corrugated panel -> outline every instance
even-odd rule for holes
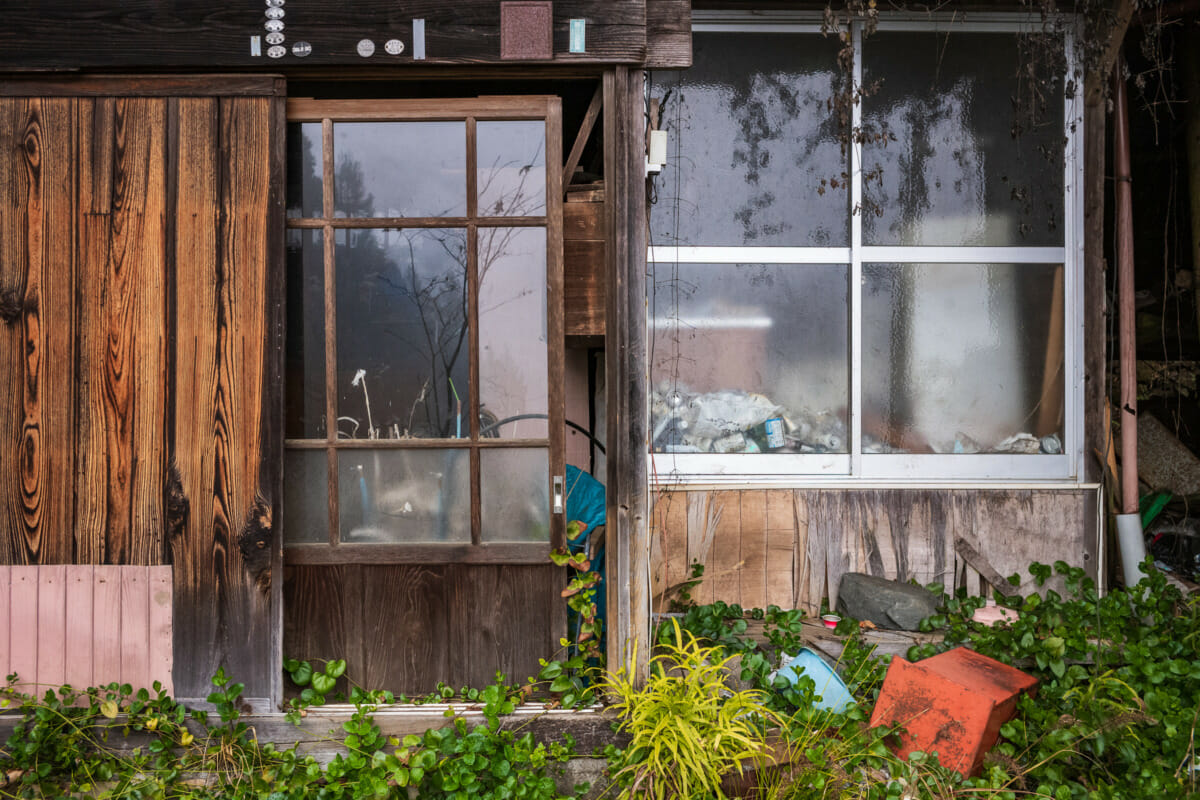
[[[131,684],[133,688],[149,688],[157,679],[170,694],[172,690],[172,583],[170,566],[51,566],[0,566],[0,674],[17,673],[25,691],[41,694],[46,689],[66,682],[77,688],[114,682]]]

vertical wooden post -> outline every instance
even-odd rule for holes
[[[606,197],[611,246],[607,255],[608,280],[606,350],[606,382],[609,395],[607,429],[610,448],[607,463],[608,528],[612,533],[607,551],[609,627],[608,660],[610,669],[636,666],[635,680],[645,680],[650,642],[650,595],[647,445],[646,277],[646,224],[644,190],[643,79],[641,73],[618,67],[603,76]]]
[[[1104,77],[1093,73],[1086,78],[1084,118],[1084,273],[1084,362],[1085,390],[1084,405],[1085,435],[1084,478],[1090,482],[1102,481],[1105,467],[1104,458],[1112,432],[1108,414],[1106,336],[1109,317],[1106,306],[1106,268],[1104,250],[1105,209],[1106,123],[1103,90]]]
[[[1115,221],[1117,236],[1117,277],[1120,384],[1121,469],[1121,511],[1126,514],[1138,513],[1137,456],[1137,439],[1136,346],[1134,292],[1134,260],[1130,155],[1127,94],[1123,72],[1123,59],[1119,57],[1112,73],[1114,108]]]

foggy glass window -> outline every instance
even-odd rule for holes
[[[652,96],[662,98],[661,127],[669,136],[668,163],[655,181],[657,200],[650,209],[653,245],[777,245],[844,246],[849,242],[848,157],[839,141],[836,121],[828,106],[840,77],[836,66],[837,40],[816,35],[768,33],[697,33],[693,35],[694,63],[687,71],[654,73]]]
[[[652,386],[651,407],[652,445],[654,452],[689,453],[847,453],[846,411],[848,404],[848,267],[838,265],[708,264],[655,265],[653,311],[650,322],[652,341]]]
[[[1063,244],[1064,104],[1062,80],[1046,78],[1044,82],[1017,78],[1019,72],[1031,67],[1018,50],[1018,38],[1014,34],[949,33],[876,33],[863,45],[864,85],[870,87],[863,103],[863,220],[865,245],[1027,246]]]
[[[1028,264],[864,264],[863,317],[863,427],[865,452],[1054,454],[1061,451],[1064,404],[1061,349],[1050,349],[1053,328],[1062,326],[1062,268],[1058,265]]]

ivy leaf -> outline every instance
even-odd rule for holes
[[[345,659],[338,659],[336,660],[330,661],[326,664],[325,673],[335,679],[339,678],[345,673],[347,666]]]
[[[312,687],[318,694],[323,695],[333,690],[336,683],[336,678],[322,672],[312,674]]]
[[[289,670],[291,678],[296,685],[302,687],[307,686],[310,682],[313,676],[313,670],[311,664],[308,661],[300,662],[296,665],[295,669]]]
[[[117,715],[119,711],[119,707],[116,701],[112,700],[105,700],[100,707],[101,713],[106,717],[113,720]]]

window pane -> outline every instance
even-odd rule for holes
[[[323,208],[322,188],[323,184],[322,127],[320,123],[292,123],[287,126],[287,169],[288,173],[287,200],[287,217],[321,217]]]
[[[283,486],[284,490],[285,540],[288,544],[328,543],[329,539],[328,479],[327,458],[325,450],[285,450]]]
[[[1019,54],[1015,34],[877,33],[863,43],[864,85],[879,89],[864,99],[864,244],[873,245],[1053,246],[1063,244],[1064,99],[1062,78],[1039,75],[1036,85],[1027,77],[1018,83],[1016,76],[1031,66]],[[886,130],[891,135],[884,141],[873,136]]]
[[[469,450],[403,450],[339,451],[338,483],[340,537],[343,543],[401,542],[470,542],[470,489]]]
[[[848,164],[828,102],[834,96],[839,76],[836,64],[839,41],[818,35],[750,33],[695,33],[693,67],[683,72],[656,72],[652,95],[664,99],[660,126],[669,133],[668,164],[655,181],[657,200],[650,213],[653,245],[777,245],[846,246],[849,242],[849,202],[845,183]]]
[[[372,122],[368,123],[338,123],[334,125],[335,192],[336,215],[342,217],[415,217],[466,216],[466,145],[465,122]]]
[[[540,449],[489,449],[480,450],[482,540],[486,542],[549,542],[549,472],[547,451]]]
[[[545,214],[545,122],[539,121],[498,121],[477,123],[477,166],[478,216],[540,216]]]
[[[654,452],[781,453],[847,453],[846,410],[848,403],[848,269],[845,265],[655,264],[652,304],[652,445]]]
[[[466,291],[466,232],[460,229],[363,229],[336,231],[338,438],[453,438],[469,436],[469,346]]]
[[[323,235],[321,231],[290,229],[287,233],[287,302],[288,316],[285,372],[286,378],[286,438],[325,438],[325,356]]]
[[[478,231],[479,275],[479,368],[481,433],[485,436],[511,438],[546,438],[549,425],[544,418],[513,419],[525,415],[546,415],[548,410],[547,385],[546,231],[541,228],[482,228]]]
[[[863,427],[865,452],[1016,453],[1061,453],[1063,416],[1062,267],[1058,265],[864,264],[863,313]],[[1057,339],[1059,346],[1051,351],[1046,344]]]

